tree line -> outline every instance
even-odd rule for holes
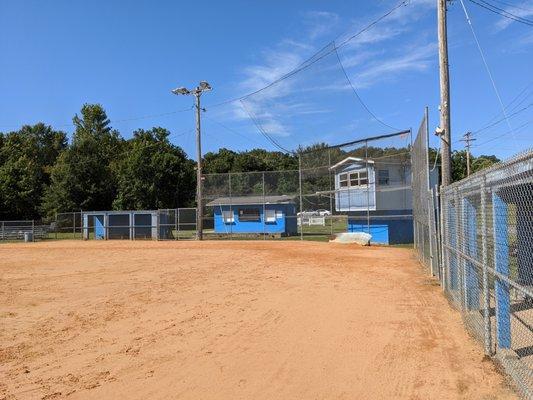
[[[56,213],[85,210],[108,210],[173,208],[194,206],[196,181],[195,164],[181,147],[170,142],[170,131],[160,127],[136,130],[130,139],[124,139],[116,129],[112,128],[104,108],[98,104],[85,104],[73,119],[74,131],[69,141],[66,133],[43,123],[22,126],[19,130],[0,134],[0,220],[25,219],[53,219]],[[261,149],[237,152],[222,147],[216,152],[207,152],[203,158],[203,174],[238,172],[296,170],[300,167],[298,157],[292,154]],[[458,181],[466,175],[465,153],[460,151],[453,154],[453,178]],[[473,157],[472,170],[476,171],[498,161],[494,156]],[[325,144],[318,144],[303,150],[324,148]],[[430,155],[433,160],[436,152],[433,148]]]

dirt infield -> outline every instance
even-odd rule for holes
[[[482,349],[465,332],[458,313],[451,310],[437,285],[422,272],[409,249],[371,247],[305,242],[82,242],[58,242],[0,245],[0,399],[275,399],[515,399],[490,361],[483,361]]]

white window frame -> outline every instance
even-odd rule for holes
[[[349,187],[349,173],[342,173],[340,174],[339,175],[339,187],[341,188],[345,187]]]
[[[272,209],[265,209],[265,222],[267,223],[271,223],[276,222],[276,210]]]
[[[368,179],[370,171],[364,170],[355,171],[339,174],[339,185],[340,189],[357,188],[364,188],[368,187]],[[359,183],[363,180],[366,180],[366,183],[363,184]],[[361,175],[365,175],[362,178]],[[345,184],[343,187],[343,182]]]
[[[234,210],[222,210],[222,219],[224,224],[230,224],[235,222]]]

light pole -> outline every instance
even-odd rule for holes
[[[197,87],[191,90],[181,87],[172,90],[172,93],[179,95],[194,95],[196,99],[196,139],[197,161],[197,186],[196,190],[197,202],[196,225],[197,230],[196,235],[196,240],[202,240],[203,236],[203,213],[202,190],[202,163],[201,140],[201,129],[200,112],[201,114],[200,100],[201,94],[205,91],[211,90],[209,83],[205,81],[201,81]]]

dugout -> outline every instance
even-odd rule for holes
[[[111,240],[115,239],[130,240],[158,240],[158,216],[157,211],[149,210],[142,210],[140,211],[100,211],[82,212],[82,220],[83,238],[86,240],[92,239],[99,240]]]

